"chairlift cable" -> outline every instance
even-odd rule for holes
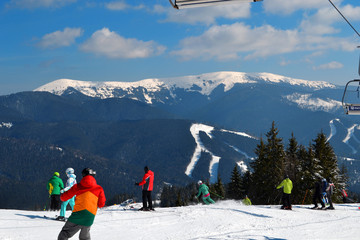
[[[333,3],[331,0],[328,1],[332,4],[332,5],[344,19],[356,33],[360,38],[360,34],[359,33],[347,19],[340,11]]]

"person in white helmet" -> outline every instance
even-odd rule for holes
[[[67,191],[74,185],[77,183],[76,180],[76,176],[74,173],[74,169],[72,168],[67,168],[65,172],[68,178],[68,179],[65,185],[65,186],[66,187],[59,192],[63,193]],[[60,215],[55,219],[58,220],[65,221],[65,215],[66,209],[68,204],[70,204],[71,209],[73,210],[75,203],[75,196],[70,199],[66,201],[62,202],[61,206]]]
[[[196,197],[199,198],[202,194],[202,199],[204,203],[208,205],[209,204],[211,204],[216,203],[211,199],[209,190],[208,186],[204,184],[200,179],[198,182],[199,187],[199,191]]]

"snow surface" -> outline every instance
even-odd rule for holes
[[[337,110],[341,108],[342,107],[342,103],[338,101],[328,98],[326,100],[319,98],[312,98],[312,94],[307,94],[293,93],[293,94],[285,96],[283,97],[285,98],[289,101],[297,104],[300,108],[304,109],[308,109],[312,111],[319,111],[332,112]]]
[[[228,200],[218,202],[212,205],[196,205],[184,207],[158,208],[153,212],[144,212],[125,210],[119,205],[99,209],[91,230],[91,237],[95,240],[143,240],[203,240],[208,239],[217,240],[240,239],[266,240],[273,239],[282,240],[286,239],[297,240],[330,240],[337,240],[341,239],[352,240],[359,239],[360,233],[359,223],[360,217],[360,211],[357,204],[335,204],[335,210],[311,210],[309,205],[294,205],[292,211],[279,209],[279,205],[264,206],[258,205],[247,206],[235,201]],[[54,216],[55,212],[13,210],[0,210],[0,240],[33,240],[56,239],[65,222],[44,219],[43,215]],[[79,239],[77,234],[71,239]],[[70,210],[65,215],[70,216]]]
[[[172,91],[176,88],[182,88],[188,91],[195,91],[208,96],[212,93],[212,91],[220,85],[223,85],[225,91],[229,91],[235,84],[256,83],[260,82],[277,83],[282,83],[311,88],[316,90],[324,88],[334,88],[336,86],[323,81],[311,81],[296,79],[269,73],[254,73],[232,72],[223,71],[223,72],[206,73],[199,75],[186,76],[169,78],[158,78],[146,79],[134,82],[95,82],[65,79],[60,79],[44,85],[34,90],[35,91],[45,91],[60,95],[67,89],[71,87],[91,97],[108,98],[115,97],[114,93],[120,89],[130,94],[136,89],[140,88],[144,88],[147,90],[143,92],[147,103],[152,103],[154,97],[153,93],[158,92],[162,89],[168,89],[171,95],[175,96]]]

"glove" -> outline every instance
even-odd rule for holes
[[[63,189],[61,190],[60,191],[61,194],[65,192]]]
[[[137,186],[139,186],[139,183],[137,182],[134,184]]]

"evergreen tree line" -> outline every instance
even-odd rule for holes
[[[233,199],[238,200],[242,199],[247,195],[251,200],[253,204],[281,204],[282,189],[276,189],[286,175],[293,181],[293,190],[291,196],[292,204],[308,204],[312,203],[313,188],[316,180],[316,175],[320,175],[322,178],[329,179],[335,184],[335,191],[333,197],[333,202],[339,202],[342,200],[341,189],[346,188],[346,184],[348,180],[346,168],[343,166],[339,169],[337,162],[337,158],[332,147],[328,141],[325,134],[321,131],[316,137],[307,147],[299,144],[293,134],[289,140],[287,147],[285,148],[282,138],[279,137],[279,132],[273,121],[270,131],[266,133],[266,142],[262,137],[255,150],[256,157],[251,164],[251,170],[241,174],[237,165],[234,166],[229,183],[223,184],[219,175],[216,184],[210,184],[205,180],[210,189],[211,196],[214,200],[221,199]],[[197,187],[195,182],[184,187],[164,186],[161,196],[161,207],[179,206],[183,206],[196,203],[201,200],[195,198],[197,191]]]

